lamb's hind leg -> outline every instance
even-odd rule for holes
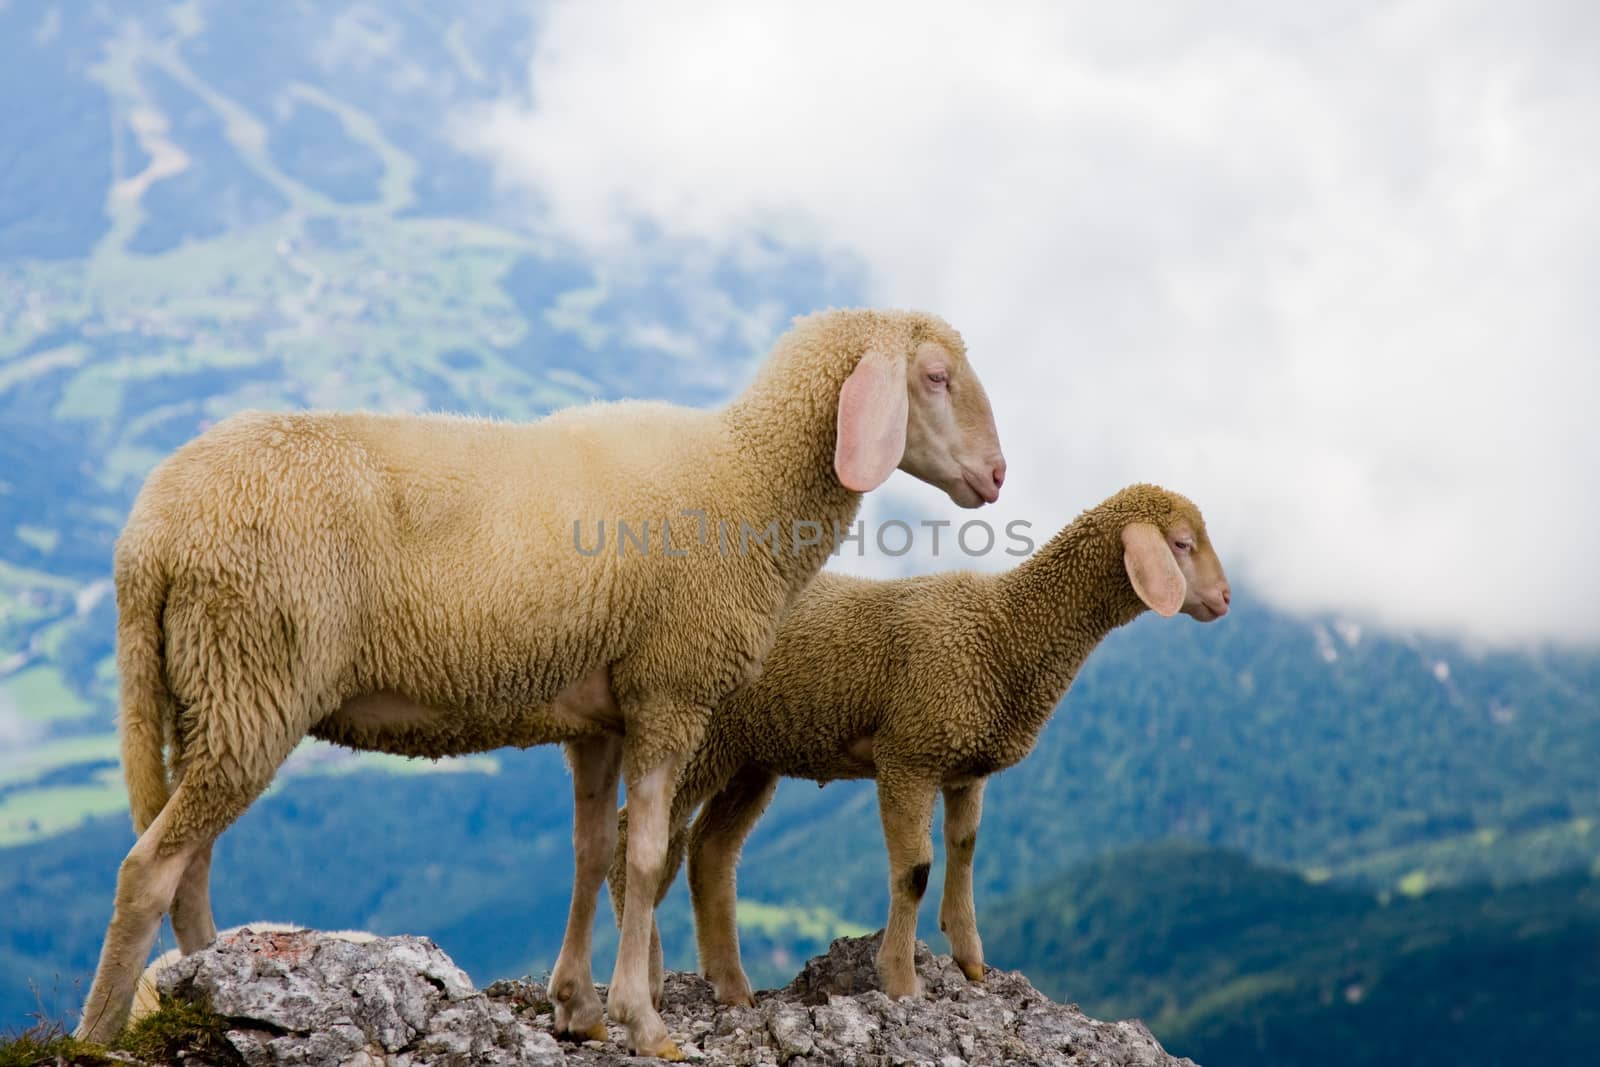
[[[591,972],[592,933],[599,888],[605,879],[617,838],[616,798],[620,772],[622,737],[605,734],[567,745],[567,757],[573,773],[574,803],[573,839],[575,858],[574,883],[565,936],[550,982],[556,1031],[603,1042],[608,1036],[603,1017],[604,1009],[595,988]]]
[[[742,967],[736,923],[736,866],[742,844],[772,798],[778,778],[757,767],[744,768],[725,787],[705,803],[690,832],[689,875],[701,972],[712,982],[718,1004],[754,1006],[753,991]]]

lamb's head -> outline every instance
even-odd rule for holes
[[[957,332],[937,317],[920,313],[879,313],[874,315],[862,357],[840,390],[835,468],[842,484],[856,492],[876,488],[897,468],[946,491],[956,504],[971,509],[998,499],[1006,468],[987,394],[967,360],[965,346]]]
[[[1231,600],[1231,591],[1222,566],[1209,538],[1200,512],[1188,498],[1155,486],[1141,485],[1128,487],[1111,500],[1123,522],[1121,533],[1125,567],[1134,591],[1145,605],[1168,618],[1180,611],[1206,623],[1227,614]]]

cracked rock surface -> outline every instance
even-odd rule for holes
[[[532,980],[498,981],[482,991],[429,939],[393,936],[362,945],[338,941],[315,932],[256,933],[246,929],[168,968],[159,981],[163,993],[204,1003],[233,1023],[228,1036],[250,1067],[289,1065],[565,1064],[586,1065],[660,1062],[626,1055],[621,1027],[611,1026],[611,1042],[560,1043],[551,1034],[551,1010],[545,986]],[[874,964],[877,937],[839,939],[782,990],[759,993],[754,1009],[717,1006],[703,978],[670,971],[660,1012],[689,1059],[717,1065],[785,1064],[794,1067],[923,1064],[952,1067],[970,1064],[1194,1066],[1167,1054],[1141,1022],[1101,1022],[1043,996],[1019,973],[990,970],[983,984],[970,983],[948,956],[934,956],[919,942],[916,963],[928,993],[920,999],[892,1001],[879,991]]]

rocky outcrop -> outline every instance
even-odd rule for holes
[[[393,937],[357,945],[310,932],[260,933],[244,930],[182,960],[161,976],[162,992],[205,1005],[229,1020],[229,1039],[250,1067],[333,1065],[412,1067],[433,1064],[601,1064],[657,1062],[629,1057],[615,1042],[562,1043],[551,1036],[551,1009],[544,985],[534,980],[499,981],[480,992],[438,947],[423,937]],[[1103,1023],[1043,996],[1019,973],[990,971],[983,984],[970,983],[948,957],[935,957],[919,944],[917,965],[928,992],[924,998],[892,1002],[878,990],[873,961],[878,938],[839,939],[784,989],[761,994],[753,1009],[716,1006],[708,983],[692,974],[668,974],[661,1012],[689,1059],[717,1065],[988,1065],[1189,1065],[1165,1053],[1141,1022]]]

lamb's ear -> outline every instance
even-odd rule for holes
[[[1153,524],[1140,522],[1128,524],[1122,531],[1125,567],[1135,592],[1147,606],[1164,617],[1172,617],[1182,608],[1187,592],[1187,584],[1162,531]]]
[[[867,351],[841,388],[838,405],[835,469],[841,483],[848,489],[864,493],[882,484],[900,463],[905,449],[908,413],[905,358],[874,349]]]

